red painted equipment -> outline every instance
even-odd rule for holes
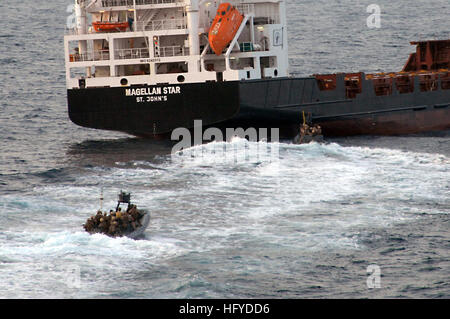
[[[235,36],[244,18],[244,16],[234,7],[228,3],[224,3],[219,6],[217,14],[212,24],[209,34],[209,42],[212,49],[216,55],[221,55],[224,49],[228,46]]]

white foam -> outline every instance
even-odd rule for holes
[[[229,245],[231,239],[244,233],[250,238],[287,245],[291,242],[304,249],[323,247],[356,247],[353,239],[346,234],[359,227],[388,227],[398,221],[413,220],[421,209],[420,202],[429,201],[441,206],[422,209],[428,213],[449,213],[449,198],[450,160],[443,155],[414,153],[387,149],[360,147],[343,147],[337,144],[316,144],[298,145],[277,143],[279,153],[276,159],[270,153],[252,154],[261,150],[250,146],[267,146],[265,142],[254,143],[238,138],[228,142],[215,142],[194,147],[164,162],[156,164],[143,161],[129,163],[78,177],[73,185],[52,185],[34,189],[36,196],[17,198],[11,195],[1,197],[7,206],[0,210],[4,214],[9,210],[34,214],[43,210],[52,213],[53,227],[64,225],[68,227],[66,232],[56,232],[37,219],[26,229],[33,232],[43,226],[47,235],[36,239],[38,244],[30,244],[24,234],[15,236],[15,241],[26,243],[25,247],[11,247],[10,253],[18,252],[22,255],[59,254],[71,253],[75,254],[133,256],[137,258],[164,258],[188,251],[213,249]],[[131,187],[135,202],[151,211],[154,217],[149,234],[169,241],[134,242],[127,239],[111,239],[101,235],[91,236],[77,231],[86,218],[98,209],[100,185],[104,187],[105,207],[114,207],[118,189]],[[232,152],[244,160],[224,159],[214,151],[222,147],[233,147]],[[285,232],[292,226],[303,231]],[[195,150],[207,150],[198,157]],[[12,205],[12,201],[19,201],[17,208]],[[114,253],[112,247],[117,247]]]
[[[9,241],[0,247],[0,256],[5,256],[18,260],[50,257],[53,258],[62,257],[68,255],[75,255],[99,257],[116,257],[122,259],[140,259],[145,258],[149,260],[155,260],[173,257],[183,253],[184,249],[180,247],[177,241],[166,240],[162,237],[151,238],[146,240],[135,240],[124,237],[120,238],[111,238],[107,236],[99,234],[91,235],[85,232],[69,232],[65,231],[56,233],[6,233],[5,235],[9,237]]]

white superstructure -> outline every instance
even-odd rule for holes
[[[95,87],[118,87],[122,86],[191,83],[199,83],[209,81],[232,81],[284,77],[288,76],[288,50],[285,7],[285,0],[231,0],[227,1],[195,0],[75,0],[76,24],[72,29],[68,29],[65,38],[66,77],[68,89]],[[219,57],[211,51],[208,40],[208,32],[221,2],[233,4],[244,16],[244,21],[234,39]],[[95,30],[94,23],[106,23],[116,28],[109,30]]]

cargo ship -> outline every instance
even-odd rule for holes
[[[204,127],[233,128],[280,128],[283,135],[296,135],[303,114],[307,114],[311,122],[321,126],[324,136],[379,135],[397,135],[446,130],[450,130],[450,39],[413,42],[417,50],[410,55],[402,71],[375,74],[355,73],[317,74],[307,77],[294,77],[289,72],[286,9],[285,0],[230,0],[226,1],[200,0],[75,0],[76,24],[67,30],[64,40],[69,117],[74,124],[89,128],[124,132],[136,136],[153,137],[170,136],[171,132],[179,127],[192,129],[199,119]]]

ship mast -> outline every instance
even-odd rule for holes
[[[75,8],[76,22],[78,34],[86,34],[87,32],[86,13],[86,9],[85,0],[75,0]]]
[[[134,24],[138,23],[137,22],[137,15],[136,4],[136,0],[133,0],[133,8],[134,20]],[[134,30],[136,30],[135,26],[133,29]]]
[[[200,54],[199,33],[199,0],[185,0],[186,9],[187,15],[187,23],[189,31],[189,38],[190,54],[195,56]]]
[[[87,34],[87,26],[86,9],[86,5],[85,0],[75,0],[75,6],[74,4],[76,18],[76,22],[77,34],[80,35]],[[79,43],[79,52],[80,56],[83,56],[87,54],[87,41],[85,40],[80,40]],[[86,73],[87,77],[91,77],[91,69],[92,68],[88,67],[86,69]]]

